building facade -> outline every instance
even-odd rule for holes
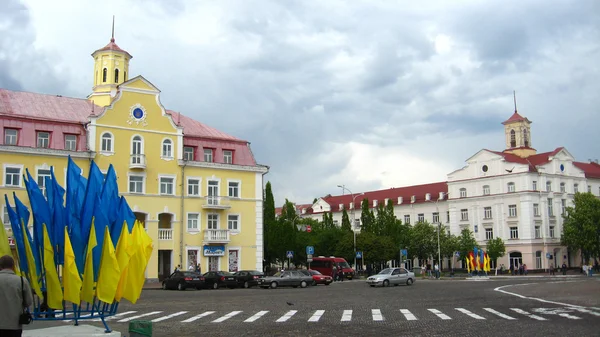
[[[267,166],[257,164],[248,142],[229,135],[174,111],[168,110],[161,104],[159,89],[142,76],[129,77],[130,54],[117,46],[113,37],[109,44],[93,53],[93,90],[87,99],[74,98],[0,89],[0,127],[3,137],[0,153],[3,173],[0,188],[0,195],[15,193],[23,201],[28,200],[22,177],[27,168],[42,188],[52,165],[57,179],[64,186],[66,178],[67,156],[71,156],[86,174],[92,159],[105,174],[111,164],[116,170],[120,194],[126,197],[138,220],[142,222],[154,242],[154,250],[147,269],[147,279],[160,279],[167,276],[179,263],[184,269],[193,264],[200,264],[202,271],[215,270],[262,269],[263,259],[262,199],[263,195],[263,176],[269,171]],[[10,236],[9,221],[5,201],[1,200],[3,220]]]
[[[547,269],[550,265],[559,266],[565,263],[571,267],[581,265],[581,259],[577,252],[572,252],[560,244],[565,208],[573,205],[574,194],[578,192],[590,192],[600,198],[600,166],[597,161],[579,162],[563,147],[540,154],[531,145],[531,121],[515,112],[504,124],[506,147],[504,151],[481,150],[466,161],[466,166],[448,174],[447,182],[443,182],[336,196],[329,195],[319,199],[312,205],[299,206],[298,211],[301,216],[320,220],[323,212],[332,212],[335,223],[341,223],[343,208],[347,210],[356,227],[360,226],[360,206],[363,198],[367,198],[374,209],[378,203],[393,201],[396,217],[406,223],[413,224],[420,221],[442,224],[448,233],[458,235],[464,229],[470,229],[481,246],[485,248],[488,240],[499,237],[505,242],[506,255],[497,262],[506,266],[526,264],[529,269]],[[454,257],[453,261],[442,261],[445,267],[457,262]]]

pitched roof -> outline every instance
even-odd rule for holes
[[[588,163],[580,162],[574,162],[573,164],[577,167],[584,171],[586,178],[589,178],[600,179],[600,164],[593,162]]]
[[[532,123],[527,118],[523,117],[515,110],[514,114],[508,119],[501,124],[505,124],[504,125],[511,123],[521,121],[527,121],[528,123]]]
[[[550,161],[550,157],[554,156],[565,148],[563,147],[559,147],[552,151],[537,154],[524,158],[520,157],[511,153],[486,150],[501,156],[508,162],[517,163],[525,165],[529,165],[529,172],[537,172],[536,166],[543,165]]]
[[[307,210],[306,212],[310,212],[308,211],[313,205],[311,204],[294,204],[296,212],[300,214],[303,209]],[[279,216],[283,213],[282,212],[283,207],[279,207],[275,208],[275,213],[278,217]]]
[[[167,113],[173,116],[174,123],[180,123],[184,128],[184,136],[198,137],[216,139],[236,141],[247,143],[247,141],[242,140],[218,130],[198,121],[172,110],[167,110]]]
[[[122,49],[115,43],[115,39],[113,38],[111,38],[110,42],[104,47],[95,51],[91,54],[93,55],[97,52],[102,51],[115,51],[124,53],[128,55],[130,57],[128,58],[133,58],[131,54],[130,54],[126,51]]]

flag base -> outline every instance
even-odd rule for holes
[[[107,333],[105,329],[96,326],[88,325],[79,325],[77,326],[63,326],[39,329],[23,330],[22,337],[52,337],[56,336],[73,337],[91,337],[95,336],[112,337],[122,337],[121,333],[117,331],[112,331]]]

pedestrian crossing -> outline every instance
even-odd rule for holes
[[[148,320],[154,323],[165,322],[171,324],[177,322],[185,324],[197,322],[204,323],[221,323],[235,321],[244,323],[271,322],[277,324],[298,321],[311,323],[339,321],[343,323],[358,320],[362,322],[369,319],[374,322],[395,321],[401,321],[440,320],[444,321],[455,320],[466,320],[481,321],[497,319],[504,320],[524,320],[547,321],[554,317],[570,320],[579,320],[593,316],[600,316],[599,312],[590,309],[565,307],[561,308],[509,308],[497,309],[486,307],[482,308],[448,308],[444,309],[428,308],[409,309],[405,308],[383,310],[378,308],[366,310],[325,310],[321,309],[301,311],[297,310],[289,310],[284,312],[264,310],[254,312],[238,310],[226,312],[208,311],[200,312],[180,311],[169,313],[162,311],[153,311],[147,312],[129,311],[121,312],[114,316],[106,318],[107,321],[126,323],[137,319]],[[99,319],[94,319],[90,321],[99,321]]]

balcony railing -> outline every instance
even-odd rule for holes
[[[219,210],[228,209],[232,207],[229,203],[229,199],[226,197],[212,196],[208,196],[204,199],[203,203],[202,208],[207,209],[212,209]]]
[[[158,232],[158,239],[161,240],[172,240],[173,238],[173,230],[171,229],[160,229],[159,227]]]
[[[133,169],[145,169],[146,167],[146,159],[144,154],[131,154],[130,161],[130,168]]]
[[[204,230],[204,242],[209,243],[226,243],[230,242],[230,231],[226,229],[207,229],[209,230]]]

